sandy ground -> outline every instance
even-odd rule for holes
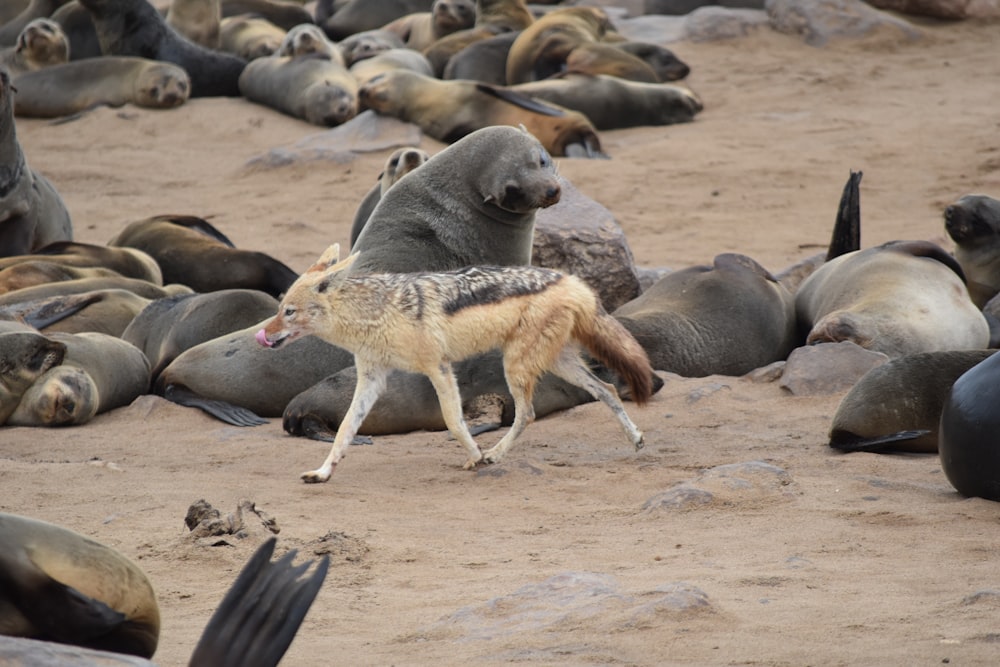
[[[837,455],[827,448],[826,435],[840,396],[790,397],[777,386],[734,377],[684,379],[666,374],[666,385],[647,408],[629,407],[646,436],[646,450],[632,452],[605,407],[592,403],[532,424],[504,463],[477,473],[462,471],[463,453],[443,432],[379,437],[373,446],[355,447],[328,485],[302,485],[297,473],[320,464],[328,445],[284,435],[279,419],[257,428],[237,429],[150,395],[81,427],[57,430],[0,428],[0,509],[50,520],[81,531],[136,558],[157,588],[163,620],[158,663],[183,666],[217,602],[266,532],[214,548],[192,541],[182,520],[189,505],[202,497],[225,513],[249,497],[280,525],[279,549],[328,550],[333,560],[328,578],[283,663],[289,665],[435,664],[992,665],[1000,661],[998,505],[954,493],[934,456]],[[744,252],[776,271],[821,249],[828,241],[840,191],[850,169],[862,169],[863,246],[899,238],[944,239],[941,209],[964,193],[1000,193],[1000,61],[997,25],[925,25],[926,39],[912,44],[836,44],[820,50],[766,30],[738,41],[673,45],[694,70],[688,82],[705,100],[705,111],[690,125],[602,133],[611,161],[561,160],[561,173],[617,215],[640,266],[682,268],[726,251]],[[78,240],[103,244],[128,222],[162,212],[207,216],[241,247],[265,250],[301,271],[332,241],[346,242],[354,209],[375,178],[388,151],[273,169],[247,169],[249,159],[320,130],[242,100],[208,99],[167,112],[102,109],[65,124],[20,120],[17,128],[30,162],[54,181],[74,217]],[[678,493],[679,482],[714,494]],[[433,153],[442,145],[425,139],[422,146]]]

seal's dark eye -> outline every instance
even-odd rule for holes
[[[551,158],[547,152],[543,150],[540,157],[540,166],[544,168],[551,164]]]

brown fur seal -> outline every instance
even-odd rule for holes
[[[997,434],[1000,430],[1000,421],[996,407],[1000,402],[1000,355],[993,355],[963,373],[952,385],[941,412],[938,449],[942,467],[948,480],[960,494],[970,497],[979,497],[1000,502],[1000,449],[997,445]]]
[[[471,28],[476,21],[475,4],[472,0],[435,0],[429,12],[419,12],[406,15],[388,23],[382,28],[398,35],[408,48],[423,51],[440,38],[457,31]]]
[[[428,76],[432,76],[432,69],[427,59],[419,52],[406,48],[394,48],[382,52],[372,57],[358,60],[351,66],[349,71],[358,83],[359,88],[380,74],[397,69],[402,69],[416,72]]]
[[[66,295],[58,295],[0,305],[0,314],[10,312],[16,313],[28,323],[47,334],[56,332],[71,333],[94,332],[120,337],[131,321],[152,301],[128,290],[118,289],[102,289]]]
[[[876,247],[845,254],[823,264],[801,284],[796,294],[796,309],[801,331],[807,332],[806,344],[848,340],[868,349],[885,353],[891,358],[918,352],[986,348],[989,341],[989,327],[983,314],[970,300],[961,269],[953,257],[935,244],[923,241],[894,241]]]
[[[594,7],[568,7],[551,11],[524,29],[512,45],[507,62],[507,83],[511,85],[543,79],[561,70],[566,56],[576,45],[601,41],[610,32],[614,32],[610,19],[602,9]],[[555,54],[547,57],[543,54],[553,49]]]
[[[131,248],[119,248],[76,242],[57,242],[45,246],[28,255],[20,255],[0,258],[0,271],[16,265],[28,262],[47,262],[69,267],[99,267],[109,269],[123,276],[139,279],[159,285],[163,284],[162,273],[159,266],[151,256],[144,252]]]
[[[984,195],[966,195],[945,209],[944,214],[946,232],[956,244],[954,254],[966,277],[971,298],[976,305],[981,308],[1000,291],[1000,201]]]
[[[53,262],[38,260],[33,260],[16,264],[0,270],[0,294],[41,284],[94,277],[112,277],[121,275],[111,269],[100,267],[75,267]]]
[[[476,0],[476,21],[472,28],[454,32],[439,39],[425,50],[425,54],[434,68],[435,76],[442,77],[448,61],[462,50],[479,41],[489,39],[503,33],[514,32],[518,33],[534,22],[534,16],[523,0]],[[497,84],[506,84],[506,66],[504,62],[504,78]]]
[[[24,393],[36,380],[53,367],[62,363],[66,352],[66,346],[43,335],[33,328],[22,323],[0,319],[0,403],[0,425],[2,425],[18,406]]]
[[[248,64],[239,80],[240,89],[246,98],[292,116],[320,126],[336,126],[353,118],[358,113],[358,91],[357,82],[344,66],[329,59],[317,56],[283,57],[274,56],[255,60]]]
[[[689,90],[679,85],[656,83],[642,83],[605,75],[565,74],[558,77],[512,86],[508,89],[583,113],[599,131],[639,126],[665,125],[692,121],[703,108],[702,101]]]
[[[134,56],[173,63],[187,71],[191,82],[191,97],[218,96],[240,96],[238,79],[247,61],[230,54],[205,48],[186,39],[176,32],[147,0],[77,0],[90,12],[104,55]]]
[[[72,0],[51,15],[51,19],[59,24],[69,40],[71,60],[98,57],[103,55],[96,29],[88,11],[76,0]]]
[[[222,0],[222,14],[223,18],[244,15],[260,17],[286,31],[290,30],[296,25],[313,23],[313,17],[308,10],[301,3],[281,0]]]
[[[506,86],[506,60],[511,46],[519,34],[515,32],[505,32],[489,38],[475,41],[459,51],[449,58],[441,74],[441,78],[448,80],[458,79],[471,80],[498,86]]]
[[[377,29],[354,34],[337,43],[343,54],[346,64],[349,68],[359,61],[372,57],[389,50],[406,48],[404,43],[395,34],[385,30]]]
[[[375,206],[387,190],[402,177],[425,163],[431,157],[424,151],[415,147],[406,147],[395,150],[386,161],[383,171],[379,175],[376,185],[371,189],[362,201],[356,212],[351,231],[350,241],[352,248]]]
[[[117,551],[67,529],[46,522],[0,512],[0,631],[7,635],[40,639],[135,655],[148,658],[154,654],[159,640],[160,617],[154,591],[145,574],[130,560]]]
[[[32,21],[22,30],[17,39],[16,45],[0,51],[0,68],[6,68],[12,76],[54,65],[67,62],[70,54],[69,40],[59,24],[47,18],[40,18]]]
[[[18,36],[29,23],[35,19],[48,17],[69,0],[31,0],[17,15],[8,21],[0,23],[0,47],[12,46],[16,43]],[[8,4],[6,0],[4,4]]]
[[[961,350],[918,353],[898,357],[872,369],[862,376],[842,399],[833,418],[829,436],[829,447],[843,451],[934,453],[938,451],[939,425],[942,407],[954,382],[965,372],[991,355],[994,350]]]
[[[607,45],[635,56],[652,68],[660,82],[667,82],[681,80],[687,77],[690,72],[690,67],[670,50],[658,44],[638,41],[623,41],[611,43]]]
[[[45,426],[78,425],[90,421],[95,415],[128,404],[148,390],[150,379],[150,364],[143,353],[133,345],[114,336],[95,332],[74,333],[46,332],[47,337],[66,345],[67,350],[62,364],[47,371],[26,390],[19,405],[7,420],[8,424],[26,426]]]
[[[69,214],[58,192],[44,176],[29,167],[17,138],[14,117],[14,95],[9,74],[4,70],[0,70],[0,257],[25,254],[50,243],[72,239],[72,227]]]
[[[6,306],[54,297],[104,290],[123,289],[148,299],[162,298],[176,294],[191,292],[189,287],[182,285],[174,285],[160,286],[141,280],[117,276],[111,277],[90,277],[37,285],[16,290],[0,295],[0,306]]]
[[[333,61],[341,65],[346,66],[343,54],[339,47],[328,40],[322,29],[313,24],[302,24],[294,27],[286,33],[276,54],[280,56],[296,57],[311,55],[316,55]]]
[[[19,75],[16,80],[15,114],[21,117],[54,118],[90,110],[99,106],[120,107],[126,104],[159,109],[174,108],[184,103],[190,94],[191,84],[187,73],[179,66],[144,58],[121,56],[104,56],[97,58],[78,60]]]
[[[550,153],[557,156],[605,157],[601,152],[600,141],[593,126],[583,114],[546,103],[542,103],[506,90],[471,81],[443,81],[405,70],[393,70],[374,78],[361,88],[360,97],[363,105],[378,112],[417,124],[427,135],[449,144],[475,130],[490,126],[507,125],[522,125],[538,138]]]
[[[232,53],[248,61],[274,54],[281,48],[282,42],[286,35],[286,31],[262,18],[250,16],[236,16],[224,18],[220,23],[220,49],[227,52]]]
[[[232,288],[258,289],[274,296],[280,295],[297,276],[289,267],[264,253],[234,248],[228,238],[205,220],[192,216],[176,216],[164,215],[130,223],[109,242],[109,246],[135,248],[153,257],[161,268],[165,282],[186,285],[198,292]]]
[[[380,28],[398,18],[412,13],[429,11],[434,0],[349,0],[345,2],[336,0],[319,0],[316,9],[316,21],[332,40],[339,41],[361,32]]]
[[[165,16],[166,23],[180,34],[194,43],[210,49],[220,49],[220,24],[222,19],[221,0],[171,0]]]
[[[741,375],[772,362],[785,359],[797,343],[797,338],[793,297],[769,272],[749,257],[737,254],[721,254],[715,258],[712,266],[695,266],[668,274],[636,298],[621,306],[612,313],[646,349],[654,368],[689,377],[696,377],[714,374]]]

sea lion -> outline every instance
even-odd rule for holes
[[[687,377],[699,377],[713,374],[740,375],[773,362],[785,359],[798,342],[793,297],[768,271],[750,257],[733,253],[719,254],[710,266],[694,266],[667,274],[639,296],[611,312],[645,348],[655,369],[672,372]]]
[[[942,468],[950,482],[961,495],[1000,501],[1000,449],[997,442],[997,435],[1000,424],[996,407],[1000,401],[1000,355],[992,355],[961,375],[952,386],[941,411],[938,448]]]
[[[345,63],[349,68],[359,61],[373,57],[379,54],[392,49],[402,49],[406,48],[402,40],[393,33],[385,30],[377,29],[358,33],[344,39],[338,43],[344,57]]]
[[[165,16],[166,23],[180,34],[192,42],[209,49],[220,49],[220,24],[222,19],[221,0],[171,0]]]
[[[107,244],[112,247],[128,247],[137,249],[153,257],[160,267],[165,282],[186,285],[199,293],[230,288],[258,289],[274,296],[284,292],[297,276],[288,266],[264,253],[234,248],[228,238],[208,222],[194,216],[161,215],[130,223]]]
[[[344,66],[330,59],[317,55],[292,57],[274,56],[255,60],[248,64],[239,80],[240,90],[247,99],[316,125],[330,127],[342,124],[357,115],[359,94],[356,80]]]
[[[20,403],[7,420],[7,424],[25,426],[54,426],[77,425],[87,423],[96,415],[128,404],[147,391],[150,383],[150,365],[144,354],[133,345],[115,336],[94,332],[73,333],[47,332],[45,336],[66,345],[66,353],[62,364],[49,370],[34,382],[24,393]]]
[[[640,126],[665,125],[692,121],[703,108],[701,100],[689,90],[679,85],[659,83],[641,83],[607,75],[593,75],[569,73],[547,79],[508,87],[513,91],[583,113],[598,131]]]
[[[191,80],[191,97],[217,96],[240,96],[238,79],[247,62],[231,54],[215,51],[193,43],[177,33],[147,0],[77,0],[90,12],[104,55],[134,56],[173,63],[185,69]]]
[[[498,86],[506,86],[506,60],[511,46],[519,34],[516,32],[505,32],[489,38],[475,41],[459,51],[449,58],[440,77],[446,80],[458,79],[471,80]]]
[[[378,29],[396,19],[412,13],[429,11],[434,0],[349,0],[339,3],[334,0],[319,0],[316,10],[316,23],[320,25],[332,40],[339,41],[361,32]]]
[[[956,245],[954,255],[966,276],[970,297],[978,307],[983,308],[990,299],[1000,292],[1000,200],[983,195],[965,195],[944,210],[945,229]]]
[[[561,71],[566,56],[576,45],[602,41],[608,33],[615,31],[605,10],[595,7],[568,7],[554,10],[544,15],[522,31],[511,47],[507,63],[507,84],[512,85],[542,79]],[[542,58],[547,51],[554,52],[548,57]]]
[[[222,0],[222,14],[223,18],[245,15],[260,17],[286,31],[290,30],[296,25],[314,23],[313,17],[310,13],[301,3],[278,0]]]
[[[393,70],[377,76],[361,87],[359,95],[363,105],[378,112],[417,124],[425,134],[446,143],[451,143],[477,129],[500,125],[524,125],[554,156],[606,157],[601,151],[599,138],[592,124],[583,114],[548,103],[540,102],[504,89],[470,81],[444,81],[406,70]]]
[[[389,188],[372,213],[353,250],[361,254],[351,269],[361,271],[438,271],[480,264],[513,265],[530,263],[536,210],[557,203],[561,190],[554,163],[536,138],[514,127],[490,127],[472,133],[431,157],[427,162]],[[228,419],[228,412],[217,410],[221,404],[239,405],[265,417],[280,416],[291,399],[327,376],[353,364],[353,355],[311,336],[274,351],[261,346],[254,340],[260,324],[194,346],[177,357],[159,376],[156,390],[169,398],[171,387],[186,394],[185,404],[206,408],[219,418]]]
[[[159,285],[163,284],[162,272],[154,259],[146,253],[133,248],[118,248],[78,242],[67,241],[49,244],[38,249],[33,254],[0,257],[0,271],[19,264],[29,262],[41,262],[54,263],[69,267],[99,267],[110,269],[123,276],[142,280]]]
[[[924,241],[892,241],[879,246],[845,254],[826,262],[803,282],[796,293],[796,310],[801,332],[806,332],[806,343],[852,341],[865,348],[884,353],[891,358],[918,352],[986,348],[989,341],[989,328],[985,318],[969,297],[961,268],[952,256],[935,244]]]
[[[954,383],[962,374],[992,354],[995,350],[954,350],[911,354],[898,357],[872,369],[862,376],[840,401],[829,432],[829,447],[843,451],[935,453],[938,449],[939,425],[942,407]]]
[[[0,425],[2,425],[18,406],[24,393],[36,380],[53,367],[62,363],[66,352],[66,346],[41,334],[34,328],[20,322],[0,319]]]
[[[227,52],[232,53],[248,61],[274,54],[281,48],[282,42],[286,35],[286,31],[263,18],[241,15],[222,19],[220,26],[220,49]]]
[[[384,168],[378,177],[376,185],[368,192],[356,211],[351,231],[350,241],[352,248],[375,206],[387,190],[402,177],[425,163],[431,157],[424,151],[415,147],[404,147],[393,152],[386,161]]]
[[[422,51],[440,38],[457,31],[471,28],[476,21],[475,4],[472,0],[434,0],[431,11],[412,13],[385,24],[382,29],[395,33],[409,48]]]
[[[150,658],[154,654],[159,640],[160,616],[153,588],[145,574],[134,563],[119,552],[70,530],[43,521],[0,512],[0,630],[5,635],[41,639]]]
[[[286,33],[275,55],[293,57],[315,55],[331,60],[342,66],[346,66],[345,59],[339,47],[328,40],[322,29],[313,24],[302,24],[294,27]]]
[[[16,76],[22,73],[69,61],[69,40],[59,24],[47,18],[40,18],[30,22],[20,33],[15,46],[0,50],[0,68],[6,68],[11,75]]]
[[[50,243],[72,239],[72,226],[69,213],[55,188],[43,175],[29,167],[17,138],[14,117],[14,95],[9,74],[0,68],[0,257],[25,254]]]
[[[377,76],[385,72],[397,69],[403,69],[416,72],[428,76],[432,76],[433,72],[427,58],[420,53],[408,48],[395,48],[380,52],[375,56],[357,61],[348,69],[358,84],[359,88]]]
[[[173,64],[129,56],[102,56],[102,57],[73,61],[22,74],[16,78],[15,114],[20,117],[55,118],[90,110],[99,106],[120,107],[126,104],[158,109],[174,108],[186,102],[191,92],[191,83],[186,70]]]

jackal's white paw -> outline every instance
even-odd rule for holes
[[[493,448],[483,453],[482,463],[487,464],[495,464],[500,462],[503,457],[504,453],[495,449],[497,448]]]
[[[478,459],[469,458],[464,464],[463,467],[464,470],[473,470],[480,463],[485,461],[482,457]]]
[[[302,473],[300,477],[306,483],[323,483],[328,481],[332,474],[333,467],[328,468],[323,467],[319,469]]]
[[[644,435],[640,432],[637,439],[634,441],[634,445],[637,452],[644,447]]]

